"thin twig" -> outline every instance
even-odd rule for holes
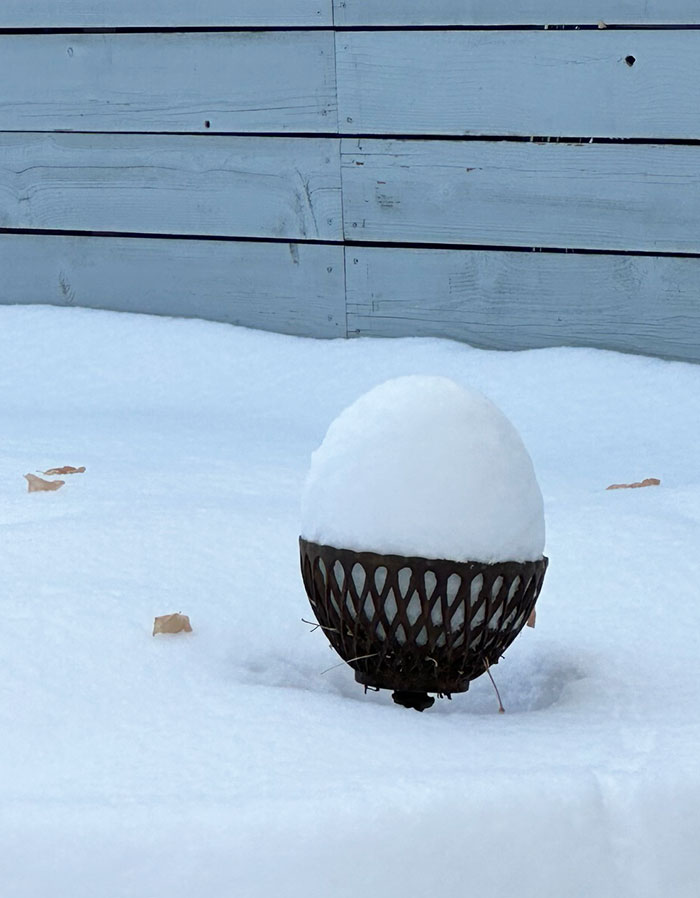
[[[330,627],[322,625],[317,622],[312,622],[302,618],[301,621],[313,627],[313,630],[310,632],[315,632],[315,630],[319,628],[333,632],[338,632],[337,628]]]
[[[502,703],[500,694],[490,670],[490,666],[488,660],[484,658],[485,669],[491,681],[497,696],[499,704],[499,713],[505,713],[505,709]]]
[[[353,662],[370,658],[374,657],[380,653],[373,653],[370,654],[349,659],[348,661],[343,661],[321,672],[321,676],[333,670],[346,664],[350,665]]]

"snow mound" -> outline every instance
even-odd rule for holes
[[[536,560],[542,557],[544,542],[543,500],[530,458],[515,428],[495,405],[479,392],[469,391],[444,376],[404,376],[387,381],[360,397],[333,421],[320,448],[314,452],[302,500],[302,535],[310,541],[361,551],[483,562]]]

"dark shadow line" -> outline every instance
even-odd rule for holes
[[[480,142],[495,142],[578,145],[639,145],[700,146],[700,138],[662,138],[536,135],[530,136],[499,134],[480,134],[476,135],[403,133],[384,132],[380,133],[357,132],[309,131],[300,132],[284,131],[222,131],[206,129],[199,131],[76,130],[68,129],[33,130],[24,129],[0,129],[0,136],[8,134],[47,135],[61,134],[114,136],[181,137],[221,137],[254,139],[267,138],[314,139],[371,141]]]
[[[492,32],[587,31],[609,30],[628,31],[661,31],[700,30],[700,24],[668,23],[624,24],[606,23],[604,30],[596,23],[574,24],[569,23],[555,24],[508,24],[504,25],[488,24],[473,25],[461,24],[426,24],[334,25],[326,23],[317,25],[261,25],[255,26],[213,25],[139,26],[90,27],[82,26],[40,27],[0,27],[0,35],[28,35],[115,34],[185,34],[216,33],[244,34],[315,31],[324,31],[342,33],[403,32]]]
[[[0,234],[14,235],[115,238],[150,240],[175,240],[241,243],[319,245],[358,248],[489,252],[504,252],[595,255],[680,258],[700,258],[700,252],[686,252],[565,247],[527,246],[491,244],[424,242],[372,241],[366,240],[332,240],[312,238],[183,234],[162,232],[156,233],[125,231],[35,228],[18,228],[0,227]]]

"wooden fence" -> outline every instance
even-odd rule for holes
[[[567,344],[597,346],[700,361],[700,4],[695,0],[611,0],[597,7],[588,0],[234,0],[2,0],[0,21],[0,302],[60,304],[200,317],[314,337],[436,335],[503,350]]]

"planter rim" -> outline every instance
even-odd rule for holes
[[[471,570],[476,568],[480,569],[496,568],[511,564],[516,565],[538,564],[542,562],[549,562],[549,557],[543,554],[538,558],[518,560],[512,559],[513,558],[487,562],[470,559],[462,561],[448,558],[416,555],[406,555],[394,553],[382,553],[372,550],[360,550],[318,542],[299,536],[300,547],[307,547],[326,551],[350,553],[371,562],[375,560],[385,560],[390,563],[395,562],[409,565],[413,562],[417,562],[421,565],[430,564],[440,565],[463,566]]]

